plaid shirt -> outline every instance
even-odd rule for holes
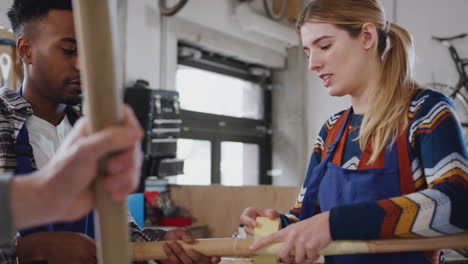
[[[0,91],[0,173],[14,173],[16,169],[16,165],[15,144],[20,130],[25,123],[27,118],[33,114],[31,104],[17,93],[7,88],[1,88]],[[136,223],[130,213],[128,218],[131,240],[133,242],[156,241],[160,240],[164,236],[165,231],[158,229],[145,229],[141,230]],[[16,259],[13,248],[0,248],[0,264],[16,264]],[[74,109],[79,117],[81,114],[81,107],[74,107]],[[138,262],[139,263],[155,263],[154,261]],[[36,167],[34,157],[32,166]]]

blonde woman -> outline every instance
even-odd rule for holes
[[[422,89],[413,79],[412,70],[413,47],[410,33],[396,24],[388,22],[383,11],[376,0],[314,0],[304,9],[296,25],[305,52],[308,57],[308,68],[323,80],[323,85],[331,96],[350,96],[351,108],[331,116],[320,132],[310,160],[308,172],[297,202],[288,214],[279,214],[274,210],[247,208],[240,217],[248,234],[252,234],[257,216],[281,217],[283,229],[255,243],[251,249],[256,250],[274,242],[285,242],[279,255],[283,261],[301,263],[315,260],[319,249],[325,247],[331,240],[352,239],[370,239],[400,237],[426,237],[457,233],[468,229],[468,153],[452,104],[448,98],[437,92]],[[349,255],[326,257],[326,263],[357,263],[362,264],[409,263],[437,263],[437,257],[429,252],[402,253]],[[295,251],[295,257],[288,256],[291,251]]]

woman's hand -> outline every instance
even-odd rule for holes
[[[240,217],[240,222],[244,225],[244,229],[246,233],[249,237],[254,235],[254,231],[256,224],[256,218],[259,217],[267,217],[273,220],[279,217],[279,213],[275,210],[271,209],[261,209],[249,207],[244,210]]]
[[[254,243],[249,249],[256,251],[273,243],[282,242],[284,243],[280,250],[279,255],[283,262],[287,263],[296,262],[294,263],[312,262],[318,259],[318,251],[326,246],[331,242],[331,238],[329,224],[329,212],[325,212],[302,221],[293,224]],[[294,257],[290,256],[290,252],[294,252]]]

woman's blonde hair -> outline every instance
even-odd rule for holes
[[[404,29],[396,24],[387,22],[382,8],[376,0],[313,0],[301,13],[295,26],[300,36],[300,28],[307,22],[333,24],[342,29],[346,30],[353,37],[357,37],[361,32],[362,26],[366,23],[371,23],[375,25],[378,33],[376,51],[382,62],[382,69],[379,86],[372,90],[370,105],[364,117],[358,138],[360,147],[363,151],[368,144],[372,143],[373,150],[369,163],[374,162],[385,146],[393,144],[400,133],[404,132],[408,122],[407,116],[411,100],[420,89],[413,77],[412,68],[414,53],[411,35]]]

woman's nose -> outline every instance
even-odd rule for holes
[[[318,57],[309,55],[311,56],[309,56],[308,64],[308,68],[312,71],[319,72],[319,70],[323,67],[323,63],[322,62]]]

